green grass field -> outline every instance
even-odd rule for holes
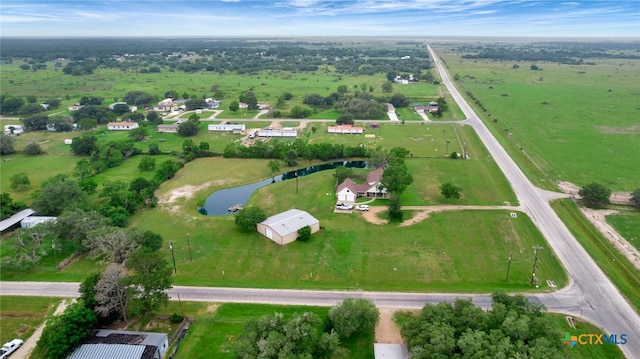
[[[567,199],[552,202],[552,206],[561,219],[567,226],[575,237],[603,271],[626,298],[636,311],[640,310],[640,277],[640,271],[623,255],[615,248],[610,243],[584,216],[571,200]]]
[[[640,211],[626,210],[625,211],[621,211],[617,214],[607,216],[606,218],[607,222],[613,226],[624,238],[636,248],[640,251]]]
[[[36,329],[43,323],[47,316],[53,313],[60,300],[59,298],[45,297],[0,296],[0,342],[4,343],[16,338],[24,340],[31,336]]]
[[[510,153],[521,165],[526,167],[529,178],[536,183],[542,178],[548,181],[566,180],[581,186],[597,180],[616,191],[631,191],[640,187],[635,157],[624,155],[637,152],[640,141],[640,129],[637,125],[638,103],[637,84],[640,80],[640,60],[595,59],[596,65],[560,65],[552,63],[538,63],[543,71],[531,71],[528,63],[519,63],[520,69],[512,69],[513,62],[505,62],[464,59],[444,48],[438,48],[438,52],[446,61],[451,75],[459,74],[462,86],[461,92],[470,91],[489,109],[486,113],[476,107],[476,111]]]

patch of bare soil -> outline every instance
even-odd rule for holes
[[[434,206],[406,206],[400,207],[404,210],[411,210],[416,211],[413,217],[401,223],[398,227],[410,226],[420,222],[426,219],[433,213],[446,211],[469,210],[508,210],[519,211],[519,207],[509,206],[479,206],[457,205],[436,205]]]
[[[580,209],[588,220],[628,259],[637,269],[640,269],[640,252],[615,230],[606,220],[606,216],[618,213],[618,211],[612,210],[597,210],[584,207],[580,207]]]
[[[397,325],[393,320],[393,315],[395,311],[392,309],[379,308],[380,317],[375,329],[375,343],[394,344],[405,344],[400,332],[400,329]]]
[[[605,134],[620,134],[624,135],[629,134],[633,134],[640,133],[640,125],[632,125],[634,126],[624,127],[617,127],[603,126],[599,126],[599,129]]]
[[[612,192],[610,198],[610,202],[616,204],[629,205],[633,204],[631,199],[632,195],[628,192]],[[563,181],[556,183],[561,190],[561,191],[572,195],[576,198],[582,198],[578,194],[581,188],[578,186],[569,182]]]
[[[162,196],[158,198],[158,203],[169,209],[170,212],[180,212],[180,207],[175,203],[180,199],[188,199],[193,198],[194,195],[201,190],[214,185],[222,185],[227,182],[224,180],[219,180],[217,181],[211,181],[204,183],[200,185],[187,185],[177,188]]]
[[[366,220],[371,223],[380,225],[388,223],[388,220],[383,219],[378,216],[378,214],[386,210],[386,207],[380,206],[371,206],[369,211],[362,212],[362,214],[365,219]]]

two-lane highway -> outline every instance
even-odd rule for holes
[[[467,118],[467,123],[473,127],[488,150],[511,184],[524,209],[544,236],[563,264],[573,282],[571,286],[571,295],[564,299],[579,304],[580,312],[573,315],[582,315],[602,327],[609,334],[626,334],[629,339],[628,343],[620,347],[629,358],[640,358],[640,317],[577,241],[544,198],[541,191],[531,183],[457,90],[451,81],[440,60],[431,47],[427,47],[448,90]]]

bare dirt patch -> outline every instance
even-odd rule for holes
[[[375,343],[396,344],[404,344],[404,341],[401,335],[400,330],[396,323],[393,320],[393,315],[395,310],[391,309],[381,308],[379,309],[380,317],[375,329]]]
[[[615,230],[606,220],[606,216],[618,213],[618,211],[612,210],[597,210],[584,207],[580,207],[580,209],[588,220],[628,259],[637,269],[640,269],[640,252]]]
[[[379,206],[371,206],[369,211],[362,212],[362,214],[365,219],[366,220],[371,223],[380,225],[388,223],[388,220],[383,219],[378,216],[378,214],[385,211],[387,207]]]
[[[610,202],[616,204],[628,205],[632,205],[632,194],[628,192],[612,192],[610,198]],[[561,191],[572,195],[576,198],[581,198],[578,194],[581,188],[578,186],[569,182],[563,181],[557,182],[557,184]]]
[[[598,126],[599,129],[605,134],[620,134],[618,135],[635,134],[640,133],[640,125],[633,125],[635,126],[623,127]]]
[[[200,185],[186,185],[175,189],[166,194],[159,197],[158,202],[159,204],[164,206],[172,212],[179,212],[180,208],[176,203],[181,199],[189,199],[194,197],[196,193],[211,186],[218,185],[223,185],[228,181],[224,180],[220,180],[216,181],[211,181],[204,183]]]
[[[402,206],[401,209],[414,211],[413,217],[399,224],[398,227],[410,226],[420,222],[428,218],[433,213],[447,211],[470,210],[503,210],[520,211],[520,208],[515,206],[480,206],[458,205],[435,205],[433,206]],[[363,217],[369,222],[375,224],[387,224],[388,220],[383,219],[379,217],[379,213],[384,212],[387,208],[383,206],[372,206],[369,211],[363,212]]]

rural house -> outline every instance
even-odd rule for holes
[[[107,129],[110,130],[123,130],[127,131],[138,128],[139,127],[138,123],[134,122],[129,122],[124,121],[120,122],[109,122],[107,125]]]
[[[140,359],[158,359],[162,358],[169,346],[167,334],[162,333],[123,331],[99,329],[95,331],[90,338],[70,355],[67,359],[108,359],[117,358]]]
[[[338,126],[329,126],[328,129],[328,133],[343,134],[362,134],[365,130],[361,127],[354,126],[350,125],[340,125]]]
[[[355,202],[356,198],[360,197],[373,198],[388,198],[387,188],[381,187],[381,180],[384,170],[383,166],[376,169],[368,173],[365,183],[361,184],[357,184],[348,178],[340,184],[338,186],[336,190],[336,194],[338,202]]]
[[[246,126],[244,125],[246,124],[211,124],[209,125],[208,126],[208,131],[211,132],[240,132],[245,131]]]
[[[297,239],[298,235],[298,230],[306,226],[311,227],[311,233],[319,232],[320,226],[319,221],[308,213],[304,211],[296,209],[292,209],[270,217],[264,221],[257,224],[257,231],[268,238],[281,245],[289,244]]]
[[[157,126],[157,132],[162,133],[177,133],[179,125],[177,124],[161,124]]]

